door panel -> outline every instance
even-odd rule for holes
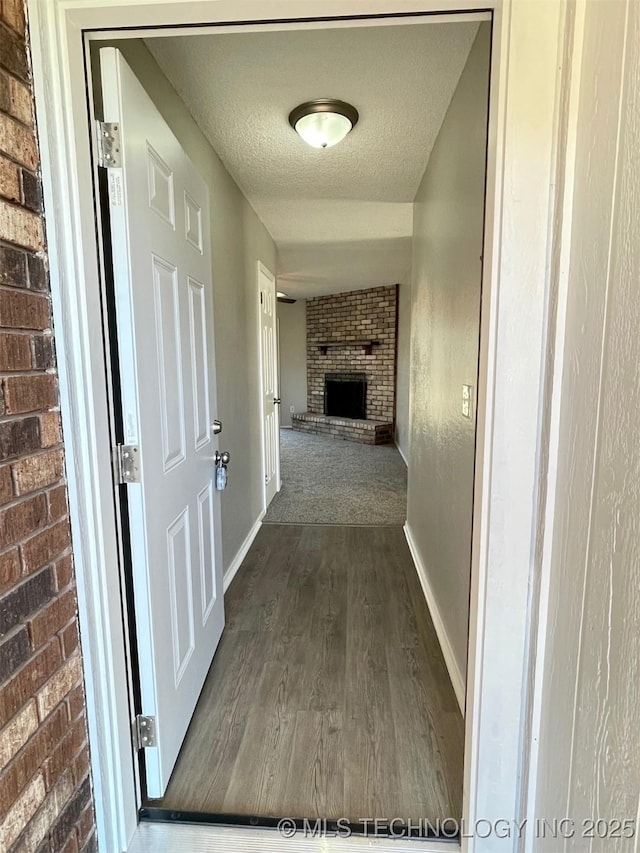
[[[176,266],[154,255],[152,260],[154,287],[155,329],[157,346],[160,400],[160,408],[163,443],[163,465],[165,472],[185,459],[185,430],[182,352],[180,336],[178,276]]]
[[[193,392],[194,404],[193,408],[195,443],[196,450],[208,442],[211,421],[209,405],[209,384],[207,358],[205,289],[203,284],[188,276],[189,292],[189,311],[192,370]]]
[[[135,612],[143,714],[156,717],[157,747],[145,750],[147,796],[157,799],[163,795],[224,625],[220,523],[220,494],[214,488],[213,456],[218,442],[211,429],[211,413],[216,411],[211,260],[209,244],[209,203],[208,188],[117,49],[100,50],[105,121],[118,123],[121,135],[122,168],[108,168],[112,249],[125,443],[139,445],[141,483],[127,484]]]
[[[208,483],[198,496],[198,516],[200,552],[200,573],[202,604],[202,611],[201,616],[203,625],[205,624],[216,600],[216,581],[213,561],[206,558],[213,553],[214,529],[214,506],[213,487],[212,483]]]
[[[167,547],[169,568],[172,636],[175,685],[179,685],[194,648],[193,590],[192,585],[192,567],[189,526],[189,510],[187,506],[167,531]]]
[[[185,191],[184,195],[185,205],[185,237],[191,245],[202,253],[202,223],[201,210],[197,203],[193,200],[189,194]]]
[[[174,226],[175,218],[173,174],[169,167],[147,141],[149,200],[149,207],[160,215],[169,225]]]

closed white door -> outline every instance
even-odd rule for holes
[[[279,441],[280,409],[278,371],[276,300],[275,277],[259,261],[258,266],[260,362],[262,419],[263,423],[263,460],[265,499],[265,510],[280,488],[280,446]]]
[[[111,231],[125,443],[139,448],[140,482],[127,484],[136,627],[143,715],[155,717],[157,746],[145,750],[147,794],[154,799],[163,795],[224,626],[219,494],[214,488],[214,455],[218,442],[211,423],[216,411],[208,188],[118,50],[107,48],[100,50],[104,119],[120,128],[122,165],[108,170]]]

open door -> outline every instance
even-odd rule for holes
[[[110,217],[124,432],[139,470],[127,488],[135,612],[143,715],[154,718],[156,744],[145,751],[147,796],[162,798],[224,626],[219,493],[214,489],[216,439],[211,416],[216,412],[211,258],[209,244],[209,199],[206,185],[118,50],[106,47],[100,51],[104,118],[119,150],[119,159],[108,161]]]
[[[265,511],[280,488],[280,440],[279,431],[280,427],[277,336],[276,297],[275,277],[259,262],[258,267],[260,358],[261,398],[264,472],[265,482]]]

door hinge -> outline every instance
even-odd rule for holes
[[[139,461],[139,447],[135,445],[116,445],[115,450],[116,477],[118,484],[122,484],[137,483],[141,482],[141,475]]]
[[[132,728],[132,737],[135,750],[157,747],[156,728],[156,720],[154,716],[150,716],[138,715],[135,719]]]
[[[98,166],[106,168],[118,168],[122,166],[121,145],[120,127],[119,123],[109,122],[103,122],[98,120],[96,122],[98,146]]]

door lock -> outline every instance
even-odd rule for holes
[[[222,431],[222,423],[220,420],[216,419],[212,421],[211,428],[214,435],[219,435]]]
[[[230,453],[226,451],[222,452],[216,450],[214,455],[215,471],[215,486],[217,491],[223,491],[226,487],[228,478],[227,467],[230,460]]]

